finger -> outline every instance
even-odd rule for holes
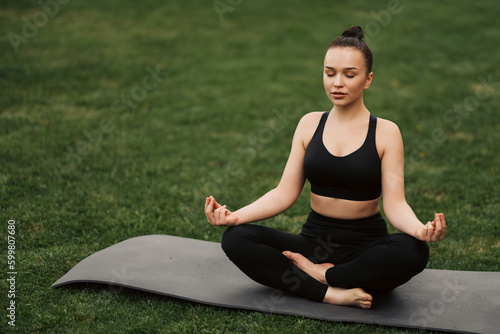
[[[427,235],[427,241],[432,242],[438,241],[439,239],[440,232],[438,231],[437,226],[438,222],[436,217],[435,220],[433,222],[429,222],[430,229],[429,227]]]
[[[434,242],[432,241],[436,241],[435,238],[436,236],[435,229],[431,227],[431,228],[428,229],[427,236],[427,241]]]
[[[219,213],[223,210],[226,209],[226,205],[222,205],[224,206],[220,206],[213,211]]]
[[[225,205],[224,205],[215,210],[215,212],[214,212],[217,217],[217,225],[224,225],[225,223],[225,211],[228,211],[225,209]]]
[[[434,219],[431,223],[432,227],[432,230],[429,231],[429,237],[430,241],[436,241],[437,235],[438,235],[437,226],[439,218],[438,218],[437,214],[434,214]]]
[[[217,210],[213,210],[212,217],[213,217],[212,220],[212,225],[216,226],[219,225],[219,212]]]
[[[441,215],[437,213],[435,215],[436,218],[435,219],[436,222],[435,227],[436,236],[439,238],[441,235],[443,231],[443,227],[441,217]]]
[[[431,222],[429,222],[424,226],[423,233],[423,240],[424,240],[428,241],[429,237],[429,231],[432,229]]]
[[[446,230],[446,225],[443,212],[438,214],[438,215],[441,226],[441,232],[440,230],[439,240],[443,240]]]
[[[205,213],[206,216],[209,223],[213,224],[213,218],[214,216],[212,212],[213,208],[213,204],[210,199],[209,197],[206,202]]]
[[[218,203],[215,199],[216,198],[213,198],[214,206],[215,209],[220,208],[222,205]]]
[[[430,222],[433,228],[435,229],[436,227],[437,222],[438,218],[437,214],[434,215],[434,220]]]
[[[217,225],[221,225],[222,223],[221,210],[216,210],[215,214],[217,218],[216,219]]]
[[[225,205],[221,205],[214,199],[216,198],[213,198],[214,210],[214,211],[217,210],[221,210],[225,208],[227,206]]]
[[[440,213],[439,215],[441,219],[442,223],[443,230],[446,230],[446,225],[445,218],[443,213]]]
[[[206,212],[210,214],[214,211],[214,207],[213,206],[214,204],[212,199],[210,199],[208,204]]]
[[[221,220],[223,223],[223,225],[228,225],[227,219],[226,217],[229,213],[229,209],[228,211],[226,207],[225,209],[225,205],[224,208],[221,212]]]

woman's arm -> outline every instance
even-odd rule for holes
[[[283,212],[293,205],[299,196],[303,188],[305,181],[303,170],[303,162],[306,148],[305,141],[312,137],[311,128],[314,132],[314,121],[319,119],[317,113],[310,113],[301,118],[294,135],[290,154],[281,179],[277,187],[271,190],[261,197],[252,203],[234,212],[228,211],[225,205],[219,205],[212,196],[206,198],[205,209],[205,213],[208,221],[213,225],[220,225],[229,226],[236,225],[268,219]]]
[[[397,230],[410,235],[420,240],[429,241],[443,240],[446,229],[446,224],[442,213],[435,213],[434,220],[429,222],[425,225],[420,222],[407,202],[405,198],[404,185],[404,151],[402,137],[398,127],[392,122],[385,120],[380,121],[377,131],[377,139],[383,151],[382,160],[382,196],[384,211],[388,220]]]

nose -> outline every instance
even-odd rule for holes
[[[336,87],[342,87],[343,85],[343,83],[341,79],[341,76],[337,75],[334,77],[333,84]]]

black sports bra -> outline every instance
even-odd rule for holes
[[[381,162],[376,147],[375,138],[377,118],[370,114],[369,128],[366,138],[362,146],[354,152],[342,157],[338,157],[331,154],[324,145],[323,140],[323,136],[324,128],[329,112],[325,112],[322,116],[318,126],[309,144],[305,154],[303,166],[305,175],[311,185],[311,192],[318,195],[335,198],[359,201],[371,200],[379,197],[381,193]]]

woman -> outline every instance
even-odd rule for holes
[[[387,120],[373,117],[363,103],[363,91],[369,88],[373,78],[372,68],[373,56],[364,40],[360,26],[353,26],[330,44],[325,55],[323,80],[326,93],[334,105],[330,112],[312,112],[302,117],[296,129],[289,158],[278,186],[251,204],[232,213],[211,196],[205,200],[205,213],[208,221],[215,226],[230,226],[223,235],[222,246],[228,257],[248,276],[259,283],[317,301],[334,304],[360,307],[366,309],[371,308],[374,292],[389,291],[406,282],[425,268],[429,254],[427,242],[443,240],[446,228],[444,214],[436,213],[433,220],[424,225],[418,219],[406,201],[404,191],[404,152],[402,138],[397,125]],[[299,235],[258,225],[244,224],[267,219],[285,211],[298,199],[306,179],[311,183],[311,211]],[[386,217],[393,226],[402,233],[388,235],[386,224],[379,211],[381,195]]]

